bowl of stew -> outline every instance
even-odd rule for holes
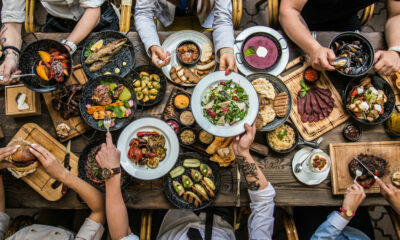
[[[188,40],[182,41],[184,42],[179,43],[176,49],[176,53],[177,57],[179,63],[183,65],[190,66],[194,65],[199,61],[201,54],[201,50],[198,44],[193,41]]]

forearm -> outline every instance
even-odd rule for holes
[[[120,182],[121,174],[117,174],[111,178],[106,181],[106,211],[108,226],[110,233],[112,239],[120,239],[130,234],[131,233],[129,225],[129,220],[127,210],[125,204],[123,200],[122,194],[120,186]]]
[[[388,47],[389,48],[395,46],[400,46],[400,27],[399,29],[400,23],[400,15],[395,15],[397,16],[390,17],[387,21],[385,27],[385,35]]]
[[[4,23],[1,28],[0,33],[0,43],[4,46],[14,46],[20,49],[22,44],[21,33],[22,24],[20,23]]]
[[[104,198],[102,194],[95,188],[78,177],[74,175],[69,172],[67,172],[64,178],[59,180],[71,189],[75,191],[88,206],[92,212],[89,218],[99,223],[104,224],[105,220],[104,202]]]
[[[268,182],[260,168],[259,168],[249,152],[242,155],[243,156],[238,156],[236,157],[237,163],[242,170],[248,185],[248,189],[254,191],[265,189],[268,185]]]
[[[146,52],[151,56],[150,47],[153,46],[160,46],[160,41],[157,32],[156,26],[154,22],[154,19],[156,7],[155,5],[156,1],[154,0],[138,0],[135,7],[135,12],[134,16],[135,20],[135,26],[138,33],[142,41],[145,46]]]
[[[301,15],[300,12],[295,9],[286,9],[280,11],[279,19],[282,26],[285,32],[293,42],[294,42],[309,55],[311,55],[312,51],[316,49],[321,46],[313,37]]]
[[[73,42],[77,45],[78,44],[89,35],[99,22],[100,20],[101,12],[100,7],[96,8],[86,8],[84,13],[83,15],[71,33],[66,39],[72,42]]]
[[[214,43],[216,52],[223,48],[233,48],[234,42],[234,35],[232,19],[232,2],[224,0],[217,0],[215,4],[214,10],[214,14],[213,29],[214,27],[213,35]]]

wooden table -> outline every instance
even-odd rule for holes
[[[282,206],[337,206],[341,204],[343,197],[332,195],[330,177],[318,186],[309,187],[299,182],[294,176],[291,169],[291,160],[296,151],[289,154],[281,156],[272,153],[266,158],[253,155],[267,178],[273,185],[277,193],[275,200],[276,204]],[[86,207],[77,200],[76,194],[72,191],[62,199],[56,202],[49,202],[44,199],[21,180],[17,180],[7,173],[5,177],[6,204],[7,208],[42,208],[77,209]],[[142,181],[134,179],[124,194],[128,208],[173,208],[164,195],[162,185],[162,179],[151,181]],[[0,122],[6,138],[0,143],[2,147],[10,140],[23,124],[30,122],[38,123],[52,135],[57,136],[42,97],[42,115],[28,118],[12,118],[4,116],[4,90],[0,94]],[[225,168],[220,170],[222,179],[221,190],[215,202],[215,206],[235,206],[236,180],[236,168]],[[384,132],[383,125],[372,127],[363,127],[363,134],[360,141],[383,141],[400,140],[391,138]],[[145,53],[144,48],[137,33],[128,33],[128,37],[138,49],[136,66],[147,64],[151,61]],[[325,134],[321,149],[328,153],[328,143],[345,142],[342,133],[344,124]],[[384,37],[382,33],[366,33],[365,36],[369,39],[376,50],[385,48]],[[72,151],[79,154],[88,143],[88,139],[81,136],[72,140]],[[386,201],[379,195],[369,195],[363,203],[365,205],[387,205]],[[331,39],[338,33],[328,32],[319,32],[317,39],[322,45],[327,46]],[[161,107],[168,100],[164,99],[162,103],[152,109],[138,113],[135,117],[150,115],[159,116]],[[248,205],[249,200],[247,192],[246,183],[242,179],[241,190],[241,205]],[[290,56],[291,60],[304,53],[290,41]],[[37,34],[38,38],[46,38],[61,40],[65,38],[67,34]],[[265,134],[257,133],[256,141],[264,144]],[[339,90],[345,86],[343,82],[335,80],[334,84]],[[159,32],[160,37],[163,41],[172,32]],[[24,38],[26,43],[36,40],[31,34]],[[79,64],[79,50],[74,56],[74,64]],[[167,95],[171,90],[172,84],[168,83]],[[97,137],[103,137],[104,133],[96,133]],[[120,132],[114,134],[115,141]],[[210,33],[206,31],[207,35],[211,37]]]

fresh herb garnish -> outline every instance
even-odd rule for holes
[[[123,116],[123,112],[121,108],[122,107],[116,106],[110,106],[105,110],[109,110],[111,111],[115,114],[117,118],[122,118]]]
[[[124,101],[124,105],[126,108],[130,108],[130,104],[129,104],[128,100],[126,100]]]
[[[103,126],[103,121],[101,120],[97,122],[97,124],[99,128]]]
[[[247,57],[249,57],[256,53],[256,49],[252,46],[251,46],[245,50],[244,55]]]
[[[85,59],[86,58],[90,56],[89,55],[91,54],[91,49],[93,45],[93,43],[90,43],[89,47],[87,48],[84,54]]]
[[[302,88],[301,91],[301,98],[304,98],[305,97],[307,93],[310,89],[305,83],[304,81],[300,81],[300,84]]]
[[[278,138],[281,140],[283,140],[283,138],[288,134],[286,133],[288,132],[286,128],[284,131],[278,134]]]

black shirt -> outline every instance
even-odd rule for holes
[[[376,0],[308,0],[303,9],[301,13],[308,26],[311,31],[351,31],[360,30],[361,26],[360,21],[357,15],[358,11],[378,1]]]

